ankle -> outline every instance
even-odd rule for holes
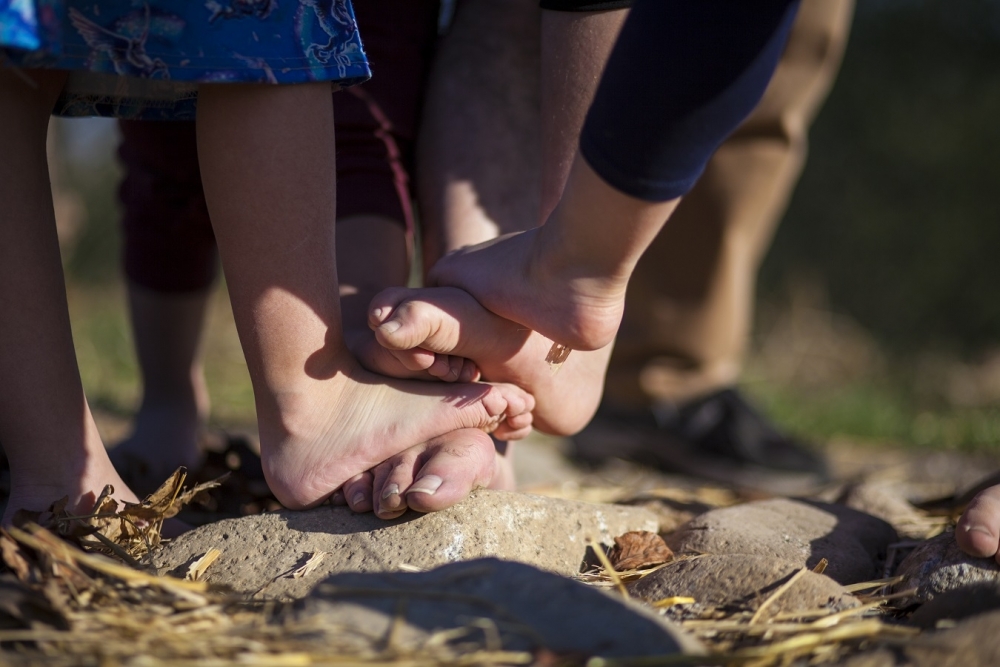
[[[636,264],[633,259],[610,256],[606,248],[588,242],[568,226],[564,212],[557,208],[547,223],[538,229],[532,245],[528,270],[537,280],[563,283],[583,279],[611,287],[620,286],[623,290]]]

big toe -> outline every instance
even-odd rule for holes
[[[443,435],[432,442],[429,451],[430,455],[415,477],[414,481],[404,492],[407,505],[412,509],[423,512],[437,511],[448,508],[467,497],[474,489],[489,486],[495,473],[496,459],[494,444],[489,436],[477,429],[463,429]]]
[[[379,343],[388,349],[401,350],[423,347],[432,351],[446,354],[451,352],[457,343],[458,323],[455,318],[435,304],[419,297],[423,291],[409,290],[407,296],[397,288],[382,292],[374,298],[370,306],[369,321]]]
[[[1000,485],[989,488],[979,493],[970,503],[957,525],[955,535],[959,547],[968,554],[977,557],[997,557],[1000,546]]]

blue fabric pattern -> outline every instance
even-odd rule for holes
[[[0,65],[22,68],[50,68],[70,71],[69,80],[55,113],[74,116],[97,115],[147,119],[193,119],[198,84],[235,82],[278,84],[331,81],[346,87],[369,79],[370,74],[350,0],[159,0],[0,0]]]

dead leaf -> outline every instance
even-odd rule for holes
[[[3,561],[14,573],[17,577],[19,581],[27,583],[32,578],[31,573],[31,566],[28,560],[22,552],[20,546],[4,531],[0,531],[0,555]]]
[[[667,562],[673,558],[673,553],[660,536],[655,533],[644,531],[630,531],[614,539],[615,544],[609,555],[610,560],[616,571],[625,571]]]

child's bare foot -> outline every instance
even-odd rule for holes
[[[199,435],[208,415],[208,398],[203,384],[198,399],[182,400],[173,403],[145,400],[135,418],[132,434],[110,450],[109,454],[112,462],[123,478],[127,479],[136,492],[143,494],[151,493],[179,467],[183,466],[193,470],[197,468],[201,458]]]
[[[972,556],[986,558],[995,558],[1000,562],[1000,513],[1000,484],[980,492],[971,502],[959,521],[955,533],[956,540],[962,550]]]
[[[472,359],[487,380],[515,384],[535,396],[534,426],[544,432],[556,435],[570,435],[580,430],[589,422],[597,408],[602,393],[604,376],[611,350],[610,345],[599,351],[573,353],[556,374],[544,361],[553,341],[516,323],[498,316],[483,308],[468,292],[455,288],[442,287],[420,289],[390,288],[378,294],[370,305],[369,323],[379,343],[394,356],[398,364],[410,365],[409,354],[421,355],[430,352]],[[390,376],[392,368],[379,369]]]
[[[550,244],[539,239],[543,227],[508,235],[483,243],[454,251],[438,261],[429,273],[429,280],[432,285],[460,287],[469,293],[489,311],[537,332],[552,340],[577,350],[597,350],[610,344],[617,332],[622,316],[627,278],[608,278],[587,266],[567,264],[549,259],[544,248]]]
[[[411,447],[459,429],[496,429],[497,437],[524,436],[530,429],[534,400],[531,395],[512,385],[429,383],[387,379],[361,369],[351,358],[337,367],[347,369],[327,379],[305,378],[297,389],[277,394],[275,405],[258,405],[263,466],[270,488],[281,502],[293,510],[316,506],[354,478]],[[345,487],[346,501],[353,501]]]
[[[371,330],[367,327],[362,330],[345,330],[345,340],[348,347],[364,368],[373,372],[401,379],[412,379],[430,381],[461,382],[475,382],[481,378],[481,373],[473,361],[456,355],[440,354],[427,350],[415,349],[405,355],[395,354],[378,343]]]

